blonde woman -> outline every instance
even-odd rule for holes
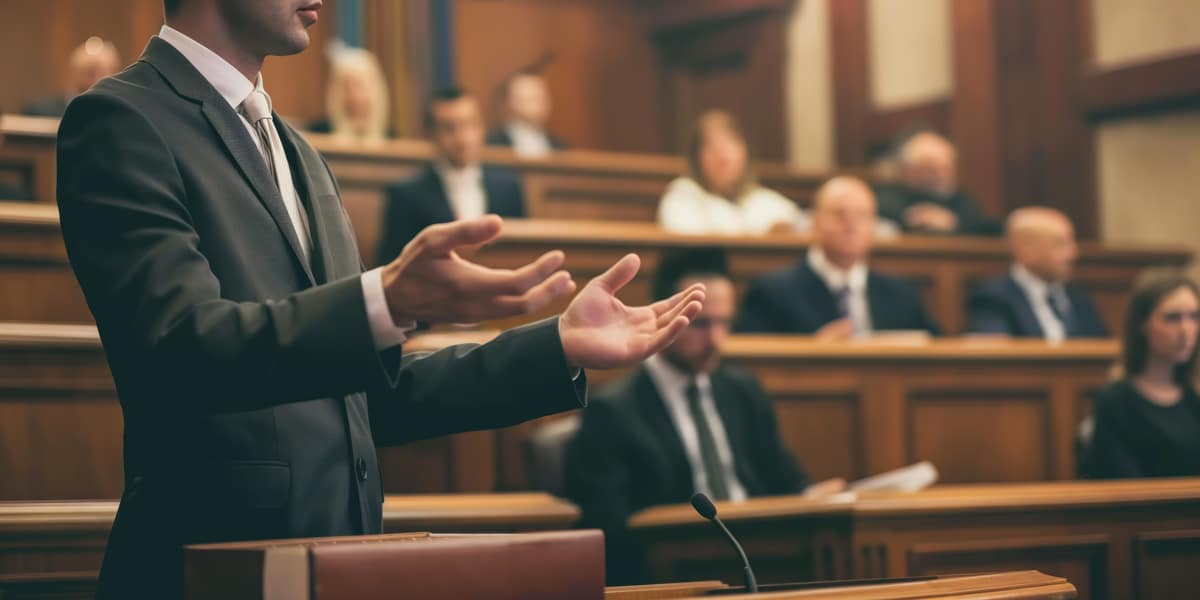
[[[671,232],[695,234],[742,234],[761,235],[771,231],[806,230],[809,222],[804,212],[793,202],[779,193],[760,185],[754,175],[745,136],[734,117],[725,111],[709,111],[699,118],[689,146],[688,159],[689,175],[677,178],[669,185],[659,206],[658,223]]]
[[[388,123],[390,108],[388,90],[383,72],[375,56],[367,50],[340,46],[330,50],[331,72],[326,99],[328,120],[313,125],[310,129],[315,132],[328,133],[343,139],[370,142],[379,142],[390,136]]]

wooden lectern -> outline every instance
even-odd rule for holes
[[[470,598],[547,600],[563,598],[601,600],[604,596],[604,553],[602,532],[592,530],[520,534],[439,534],[419,533],[244,542],[187,546],[185,573],[187,600],[382,600],[402,597],[433,600]]]

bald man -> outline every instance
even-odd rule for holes
[[[969,332],[1045,339],[1054,343],[1069,338],[1086,338],[1107,337],[1109,332],[1088,294],[1083,290],[1069,284],[1077,252],[1073,225],[1067,216],[1058,210],[1044,207],[1026,207],[1012,212],[1005,226],[1014,261],[1009,275],[980,284],[968,299]]]
[[[530,73],[518,73],[505,83],[504,96],[506,119],[505,125],[489,133],[487,137],[487,145],[511,147],[517,155],[527,158],[539,158],[566,147],[563,141],[547,130],[552,104],[549,88],[546,81],[541,75]]]
[[[738,332],[808,334],[827,339],[844,339],[869,336],[876,330],[923,330],[937,335],[938,328],[925,312],[919,292],[908,282],[870,270],[867,263],[876,230],[877,214],[874,194],[866,183],[854,177],[834,177],[817,191],[812,212],[812,243],[804,259],[795,266],[760,277],[750,284],[736,327]]]
[[[914,135],[904,142],[899,151],[899,184],[878,187],[880,217],[894,222],[907,231],[921,233],[991,235],[999,233],[999,226],[981,212],[976,202],[957,184],[957,150],[946,138],[931,132],[922,132]]]
[[[93,36],[72,51],[68,63],[68,68],[63,94],[33,102],[22,111],[27,115],[59,118],[63,115],[70,100],[92,87],[96,82],[117,72],[121,66],[119,54],[114,45],[98,37]]]

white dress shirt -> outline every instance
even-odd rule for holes
[[[249,136],[259,150],[263,152],[262,143],[253,125],[237,111],[243,100],[261,84],[261,73],[255,82],[251,82],[233,66],[210,49],[174,28],[165,25],[160,29],[159,37],[179,51],[216,90],[235,112],[239,114]],[[401,344],[413,326],[409,323],[399,327],[393,321],[383,289],[381,269],[377,268],[362,274],[361,280],[366,308],[375,348],[381,350]],[[282,199],[299,238],[307,261],[311,245],[306,214],[298,196],[295,192]]]
[[[552,152],[553,148],[548,135],[545,130],[534,127],[521,121],[514,120],[507,123],[506,130],[513,144],[513,152],[523,158],[543,158]]]
[[[693,380],[692,376],[671,365],[657,354],[645,362],[650,377],[667,408],[668,413],[683,444],[693,475],[694,490],[712,495],[701,453],[696,425],[691,415],[685,391]],[[700,393],[700,405],[711,431],[728,487],[731,501],[741,501],[747,499],[747,492],[737,477],[732,452],[722,420],[717,410],[712,390],[711,380],[707,374],[701,374],[694,379]]]
[[[695,234],[763,235],[780,222],[790,225],[797,231],[806,231],[809,227],[809,220],[806,213],[793,202],[777,192],[760,186],[743,195],[736,203],[705,190],[699,183],[688,177],[679,177],[670,183],[658,208],[658,223],[665,229],[676,233]]]
[[[1069,302],[1065,290],[1061,284],[1052,285],[1046,282],[1021,265],[1015,263],[1011,270],[1011,276],[1024,293],[1032,308],[1046,340],[1052,342],[1062,342],[1066,337],[1066,330],[1065,325],[1058,317],[1049,303],[1048,297],[1052,292],[1061,306],[1069,308]]]
[[[873,328],[867,293],[868,267],[862,262],[854,264],[849,271],[843,271],[829,262],[822,249],[814,245],[809,248],[806,257],[807,264],[823,281],[836,298],[840,290],[848,287],[849,293],[848,304],[849,316],[854,326],[854,333],[859,336],[869,335]]]
[[[483,183],[482,168],[477,164],[457,169],[444,160],[440,160],[435,163],[435,169],[443,185],[452,212],[458,220],[473,219],[487,214],[487,202],[486,193]]]

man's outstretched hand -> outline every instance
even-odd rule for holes
[[[621,259],[606,272],[589,282],[572,301],[559,320],[559,331],[568,365],[573,368],[607,369],[635,365],[668,346],[701,309],[705,294],[703,285],[696,284],[667,299],[647,306],[629,307],[616,298],[615,293],[631,281],[638,272],[640,261],[637,255],[631,254]]]
[[[426,228],[404,248],[400,256],[382,269],[383,286],[389,309],[395,322],[461,323],[485,321],[536,312],[557,297],[575,291],[575,285],[567,272],[560,270],[565,258],[561,251],[548,252],[535,261],[515,270],[487,268],[462,258],[458,253],[492,241],[499,235],[502,225],[500,217],[490,215],[476,219],[433,225]]]

